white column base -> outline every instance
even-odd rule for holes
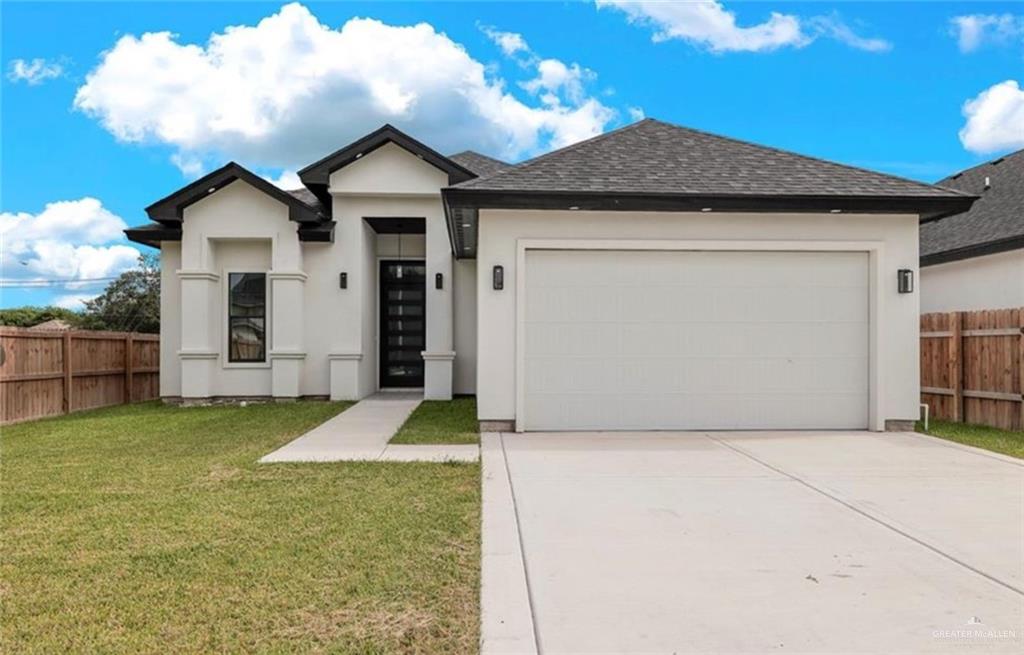
[[[328,355],[330,366],[330,400],[359,400],[359,371],[362,353],[333,353]]]
[[[181,398],[186,399],[206,399],[211,397],[213,391],[210,384],[214,376],[214,369],[218,356],[217,352],[199,351],[179,351],[178,355],[181,368]]]
[[[272,397],[277,398],[299,398],[302,367],[305,353],[297,352],[271,352],[270,356],[272,371]]]
[[[456,354],[453,350],[444,352],[421,352],[425,364],[424,383],[424,400],[452,400],[452,381],[453,361]]]

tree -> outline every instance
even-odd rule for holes
[[[82,315],[72,310],[54,306],[40,307],[27,306],[0,310],[0,326],[31,327],[50,320],[57,319],[63,320],[73,326],[78,327],[82,321]]]
[[[83,325],[86,329],[159,333],[160,325],[160,272],[158,255],[154,254],[139,255],[139,267],[124,272],[108,285],[102,294],[91,300],[85,302],[85,309],[83,313]]]

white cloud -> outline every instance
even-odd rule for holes
[[[631,23],[647,26],[654,29],[653,41],[658,42],[675,39],[687,41],[716,53],[741,51],[750,52],[772,51],[784,47],[802,48],[822,36],[835,39],[852,47],[873,52],[882,52],[891,49],[892,45],[882,39],[861,37],[836,16],[817,16],[805,20],[795,15],[772,12],[765,22],[749,26],[740,26],[735,15],[716,0],[697,2],[666,2],[658,0],[595,0],[598,8],[611,7],[623,11]]]
[[[631,22],[655,28],[653,39],[657,42],[673,39],[680,39],[703,46],[714,52],[739,51],[760,51],[771,50],[786,46],[801,47],[809,42],[808,37],[802,32],[799,19],[795,16],[773,12],[766,22],[748,27],[739,27],[734,13],[727,11],[718,1],[698,2],[662,2],[655,0],[595,0],[598,8],[611,7],[624,11]]]
[[[965,53],[974,51],[986,43],[1003,44],[1017,40],[1024,41],[1024,16],[1007,14],[979,14],[956,16],[950,20],[952,33],[957,38],[959,49]]]
[[[41,58],[36,58],[29,61],[22,59],[14,59],[9,62],[7,77],[10,81],[15,83],[23,81],[30,85],[37,85],[47,80],[59,77],[63,74],[63,66],[55,62],[50,62]]]
[[[390,121],[445,153],[470,148],[512,158],[601,133],[616,113],[592,97],[566,98],[562,103],[528,103],[509,93],[503,80],[495,78],[459,44],[427,23],[395,27],[372,19],[354,18],[335,30],[323,24],[302,5],[293,2],[253,26],[232,26],[212,35],[206,44],[181,43],[169,31],[122,37],[103,56],[76,94],[75,107],[93,117],[122,142],[168,144],[176,149],[180,162],[221,163],[227,158],[269,169],[295,169]]]
[[[170,157],[171,161],[181,172],[185,176],[189,178],[199,178],[205,171],[205,166],[203,162],[200,158],[193,155],[187,155],[179,152],[175,152]]]
[[[635,122],[641,120],[646,117],[643,108],[631,106],[626,109],[631,120]]]
[[[506,56],[510,56],[520,53],[530,53],[531,51],[524,37],[518,33],[502,31],[498,30],[492,26],[479,26],[480,30],[498,46]]]
[[[564,94],[570,101],[578,103],[584,98],[584,83],[595,78],[594,72],[579,66],[575,63],[568,65],[558,59],[545,59],[539,61],[537,65],[537,77],[528,81],[521,83],[522,87],[533,94],[544,92],[546,98],[557,98],[559,94]]]
[[[891,51],[893,45],[885,39],[863,37],[857,34],[837,16],[821,16],[810,19],[809,23],[817,36],[827,36],[851,47],[865,51],[878,53]]]
[[[303,185],[296,171],[292,170],[283,170],[277,178],[270,176],[262,176],[268,181],[280,188],[286,190],[303,189]]]
[[[127,245],[111,243],[123,240],[124,221],[103,207],[101,202],[94,198],[86,197],[78,200],[48,203],[40,214],[0,212],[0,276],[4,279],[31,280],[44,279],[77,280],[110,277],[135,266],[140,251]]]
[[[60,307],[72,310],[80,310],[84,309],[84,303],[96,297],[98,293],[90,294],[65,294],[57,296],[50,304]]]
[[[1007,80],[990,87],[963,105],[962,112],[967,120],[959,135],[961,142],[966,149],[977,153],[984,153],[1024,147],[1024,91],[1016,80]]]

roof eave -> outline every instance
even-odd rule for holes
[[[143,227],[128,228],[123,231],[127,239],[133,242],[153,247],[159,248],[162,241],[181,241],[182,232],[180,228],[174,228],[163,225],[148,225]]]
[[[958,261],[1020,249],[1024,249],[1024,235],[1016,236],[989,242],[981,243],[945,251],[920,256],[920,266],[924,267]]]
[[[923,223],[968,210],[977,197],[958,194],[931,197],[913,196],[871,196],[707,194],[597,193],[562,191],[508,191],[450,187],[441,191],[450,237],[456,257],[472,257],[458,237],[463,231],[455,229],[453,213],[459,209],[513,209],[674,212],[839,213],[878,214],[914,214]]]
[[[765,211],[828,212],[836,210],[858,213],[907,213],[920,215],[923,222],[966,211],[978,196],[957,195],[941,196],[903,196],[883,195],[879,196],[708,194],[678,194],[556,191],[508,191],[451,187],[441,191],[447,202],[453,205],[471,205],[477,208],[532,209],[576,209],[624,211],[697,211],[708,209],[715,211]]]
[[[230,162],[218,169],[148,206],[145,210],[151,220],[167,225],[181,224],[183,219],[184,209],[213,193],[239,180],[244,182],[288,206],[290,220],[300,223],[318,223],[325,220],[317,210],[285,191],[234,162]]]

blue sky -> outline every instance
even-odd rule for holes
[[[295,170],[388,121],[446,152],[469,148],[515,161],[646,116],[930,182],[1024,144],[1024,7],[1015,3],[788,3],[771,1],[753,3],[625,4],[613,2],[451,3],[215,3],[2,3],[2,133],[0,207],[3,242],[0,307],[56,302],[70,306],[103,288],[100,281],[25,289],[11,286],[10,280],[94,280],[112,276],[132,264],[134,247],[119,236],[122,226],[146,223],[144,207],[231,158],[293,188]]]

